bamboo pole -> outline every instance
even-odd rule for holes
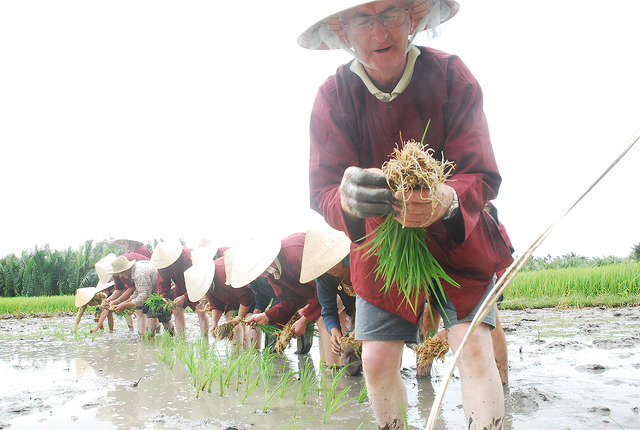
[[[427,423],[425,430],[433,430],[440,410],[446,389],[451,378],[456,365],[468,340],[473,332],[480,324],[488,314],[496,303],[501,295],[516,275],[533,253],[564,218],[613,168],[629,151],[640,138],[640,128],[632,137],[628,143],[617,157],[605,170],[580,196],[564,213],[539,236],[527,250],[510,265],[488,294],[470,325],[458,348],[448,369],[444,382],[441,386],[434,400]]]

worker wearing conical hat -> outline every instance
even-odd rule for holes
[[[485,202],[497,196],[501,179],[491,144],[483,106],[482,92],[478,82],[460,58],[431,48],[414,46],[415,36],[423,31],[436,36],[440,24],[455,16],[460,8],[455,0],[424,0],[332,1],[314,2],[319,10],[314,23],[305,28],[297,42],[306,49],[344,49],[355,58],[341,67],[319,87],[311,115],[310,134],[311,138],[309,170],[311,207],[322,215],[330,226],[345,233],[354,242],[350,256],[351,279],[356,293],[356,339],[363,341],[362,359],[369,397],[379,428],[403,428],[403,413],[408,408],[407,395],[400,372],[404,342],[418,341],[418,325],[427,296],[422,289],[414,300],[407,300],[402,290],[394,284],[385,289],[383,277],[374,275],[380,263],[377,256],[368,257],[361,244],[376,237],[376,229],[389,214],[405,227],[425,229],[425,246],[453,283],[442,280],[442,295],[435,300],[449,334],[449,341],[454,350],[459,346],[484,296],[492,287],[494,274],[512,262],[508,238],[483,210]],[[490,331],[495,325],[494,316],[488,314],[466,345],[460,366],[465,414],[470,429],[501,428],[504,418],[504,394],[493,356]],[[423,189],[408,196],[407,205],[398,204],[403,195],[392,191],[381,169],[395,149],[410,140],[426,143],[438,159],[447,160],[455,164],[450,177],[432,193]]]

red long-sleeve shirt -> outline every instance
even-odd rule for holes
[[[281,267],[281,273],[278,280],[271,273],[268,278],[277,297],[282,300],[265,312],[271,323],[280,324],[286,324],[296,311],[310,304],[309,308],[304,313],[308,320],[314,321],[320,314],[321,310],[318,300],[314,281],[303,284],[299,282],[305,233],[296,233],[282,239],[281,250],[277,257]]]
[[[355,227],[346,224],[340,202],[339,186],[346,167],[380,168],[400,142],[414,139],[420,142],[429,121],[425,142],[435,151],[433,156],[454,162],[457,166],[447,184],[455,189],[459,197],[460,211],[453,220],[436,222],[427,229],[427,245],[431,253],[450,276],[461,285],[457,288],[443,281],[444,289],[455,305],[459,318],[465,317],[477,303],[496,272],[512,262],[508,237],[483,210],[485,203],[497,195],[501,179],[494,156],[482,104],[482,92],[476,80],[459,58],[428,48],[420,48],[421,54],[417,59],[411,81],[404,92],[388,103],[379,100],[370,93],[360,78],[350,70],[348,64],[339,67],[336,74],[327,79],[318,91],[311,116],[310,178],[311,207],[321,214],[332,227],[344,231],[354,242],[371,233],[382,221],[382,217],[363,220]],[[363,299],[412,322],[417,322],[418,315],[394,286],[385,294],[381,293],[384,282],[373,275],[377,262],[377,258],[365,258],[362,250],[354,243],[351,255],[351,273],[354,289]],[[419,303],[425,298],[421,292]]]

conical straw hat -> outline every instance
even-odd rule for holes
[[[180,257],[183,248],[181,242],[176,239],[172,240],[169,240],[159,243],[154,250],[150,259],[152,267],[158,269],[166,268],[175,262]]]
[[[114,260],[111,265],[112,269],[106,273],[113,275],[124,272],[130,268],[134,265],[136,260],[129,261],[126,257],[121,255]]]
[[[324,32],[331,32],[338,37],[340,28],[340,15],[350,9],[373,1],[353,0],[324,0],[313,2],[308,11],[314,14],[313,20],[324,17],[306,29],[298,38],[298,43],[301,47],[309,49],[334,49],[338,46],[327,46],[320,34]],[[425,29],[421,22],[427,13],[433,14],[436,20],[426,18],[431,28],[440,24],[454,17],[459,10],[459,4],[454,0],[410,0],[413,4],[413,26],[415,34]]]
[[[95,269],[101,283],[107,283],[112,279],[112,275],[107,273],[112,269],[111,263],[116,259],[116,255],[114,253],[110,253],[105,256],[97,262],[95,264]]]
[[[111,281],[106,283],[98,282],[98,283],[95,288],[95,293],[97,293],[106,289],[114,285],[116,283],[113,281]]]
[[[326,227],[322,228],[314,228],[310,229],[306,232],[302,258],[300,282],[305,283],[312,281],[322,275],[345,258],[350,252],[351,241],[343,232]]]
[[[201,247],[191,250],[191,257],[192,265],[203,263],[208,263],[214,260],[214,258],[217,252],[217,248],[213,246],[205,246]]]
[[[212,260],[209,262],[203,262],[193,265],[184,272],[186,287],[188,297],[191,302],[197,302],[204,297],[210,287],[215,288],[215,284],[212,283],[215,273],[215,265]]]
[[[247,285],[263,274],[266,270],[277,257],[281,249],[282,244],[281,240],[275,239],[253,239],[241,245],[230,248],[225,254],[225,260],[230,250],[231,251],[230,268],[232,269],[227,271],[227,281],[233,288],[240,288]]]
[[[85,305],[91,301],[94,296],[96,291],[94,287],[87,287],[85,288],[80,288],[76,290],[75,301],[75,306],[80,307]]]

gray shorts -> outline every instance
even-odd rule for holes
[[[488,286],[482,297],[470,313],[465,318],[459,319],[457,317],[457,313],[454,304],[445,294],[444,299],[440,295],[441,303],[434,299],[434,305],[442,317],[445,329],[448,329],[452,326],[462,322],[469,322],[473,320],[485,298],[494,286],[495,277]],[[492,331],[495,327],[496,323],[495,318],[496,320],[495,305],[484,319],[483,322],[489,325]]]
[[[419,334],[418,325],[410,322],[390,312],[384,310],[372,304],[357,296],[356,303],[355,336],[357,340],[372,340],[401,341],[419,343]]]
[[[382,340],[411,342],[420,343],[419,324],[414,324],[390,312],[384,310],[356,296],[356,311],[355,336],[357,340]],[[484,294],[469,315],[459,320],[453,303],[447,296],[441,297],[442,307],[434,299],[434,304],[443,319],[445,329],[462,322],[472,321],[482,303],[494,285],[494,280],[488,286]],[[489,325],[491,329],[495,328],[495,305],[482,322]]]

